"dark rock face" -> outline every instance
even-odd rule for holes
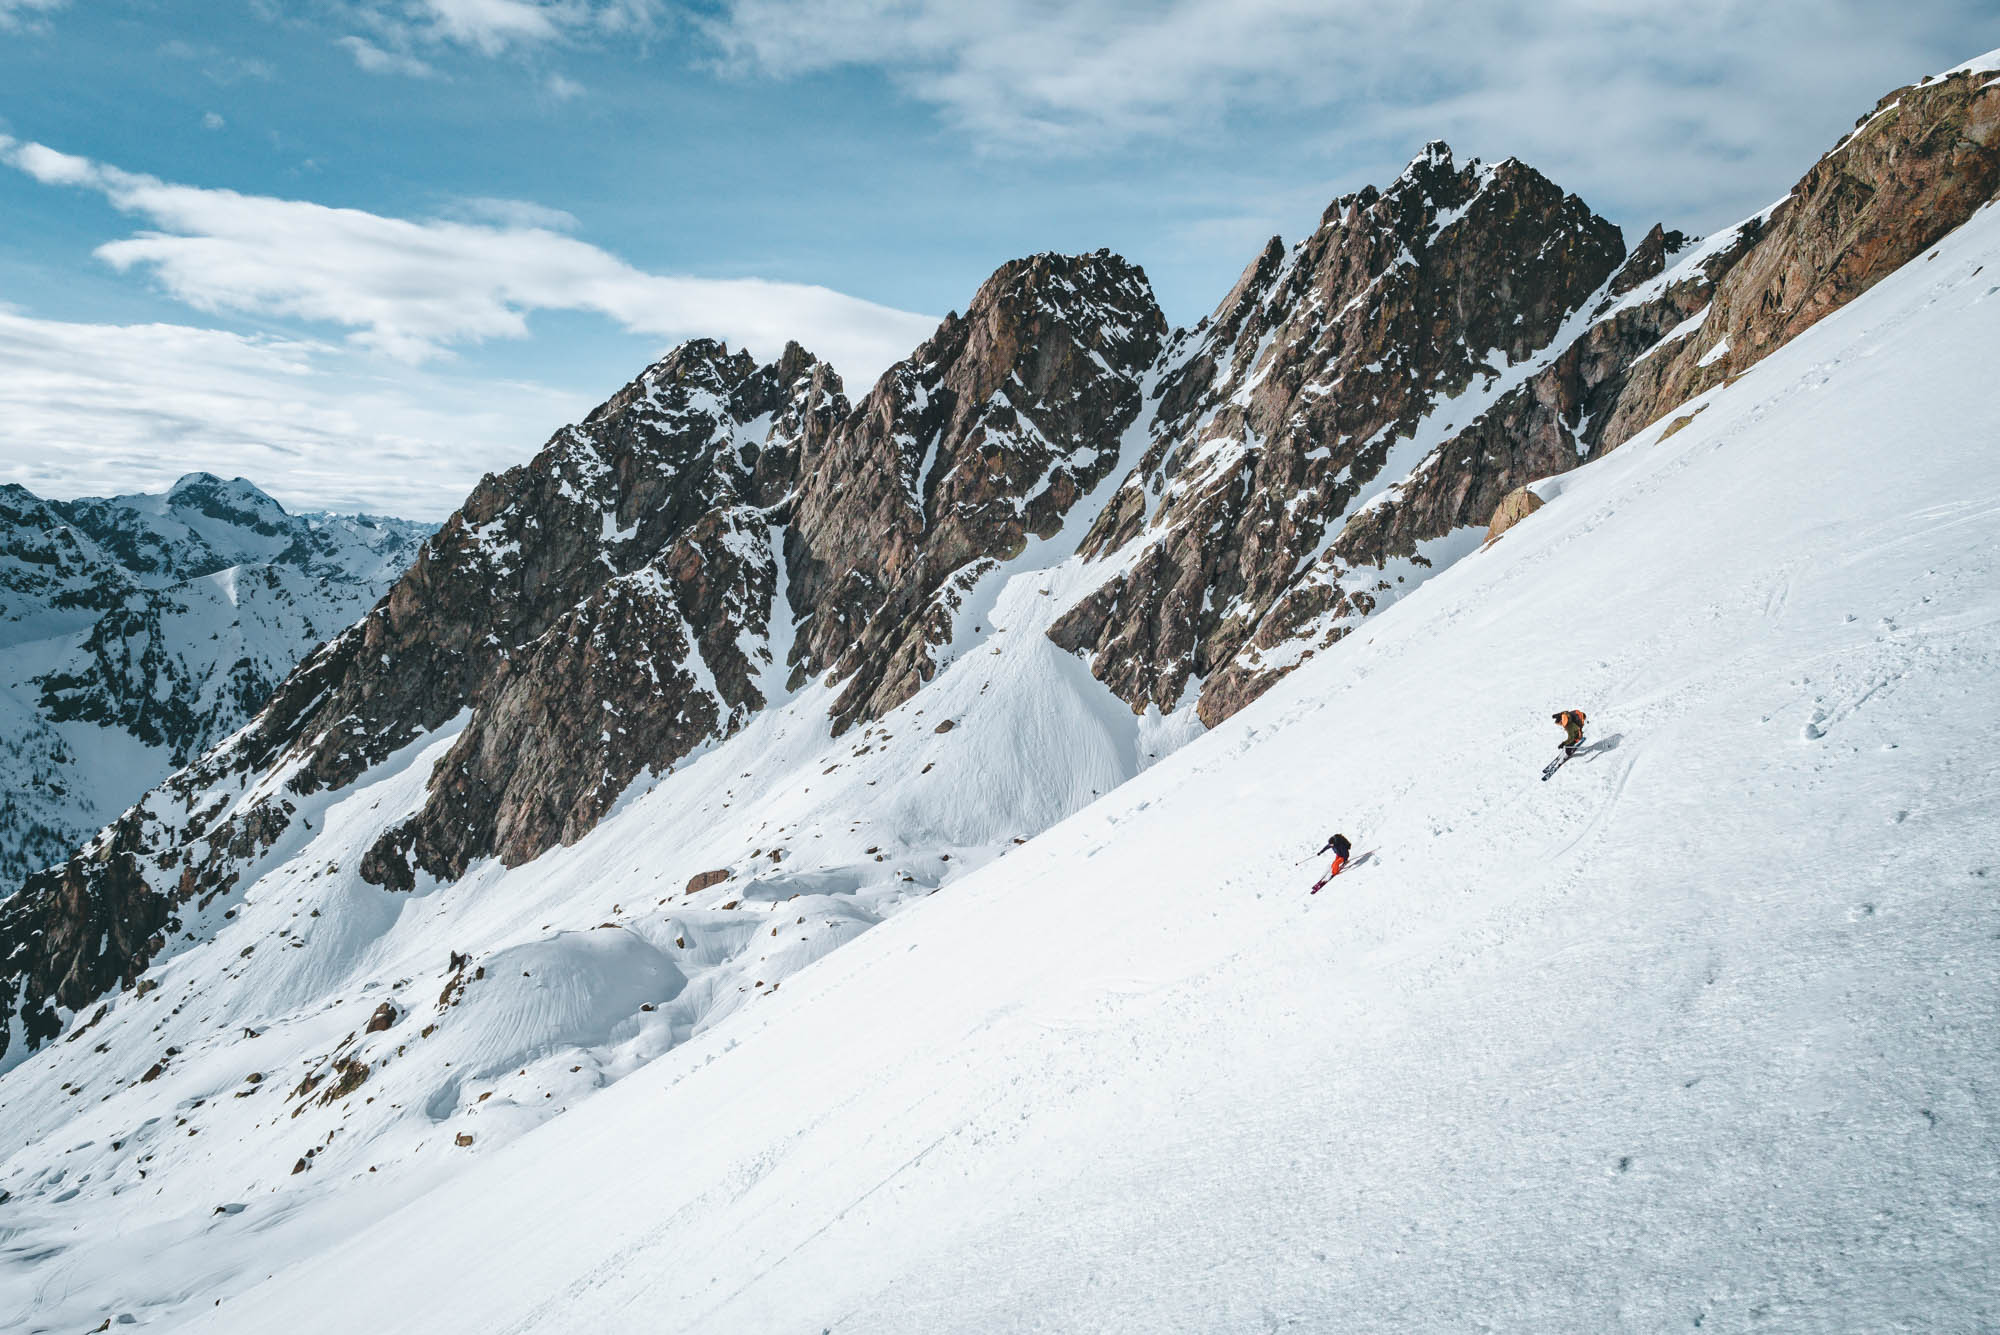
[[[129,812],[95,843],[96,855],[37,873],[19,893],[0,908],[0,1014],[19,1015],[25,1040],[31,1048],[53,1040],[61,1029],[57,1008],[76,1011],[116,988],[132,985],[169,930],[169,900],[155,892],[141,873],[140,850],[148,849],[150,830]]]
[[[1751,250],[1720,280],[1701,328],[1640,370],[1604,428],[1607,442],[1617,445],[1679,403],[1740,373],[1916,256],[2000,193],[2000,89],[1987,74],[1959,74],[1892,92],[1800,180],[1769,216]]]
[[[1670,331],[1707,305],[1715,281],[1748,247],[1744,237],[1722,238],[1705,261],[1661,279],[1673,247],[1685,239],[1656,227],[1556,343],[1517,372],[1517,384],[1475,412],[1461,429],[1447,422],[1440,442],[1416,461],[1409,474],[1345,517],[1323,551],[1276,601],[1239,652],[1204,685],[1200,715],[1211,725],[1253,700],[1291,668],[1335,641],[1437,567],[1427,548],[1446,560],[1477,545],[1461,540],[1457,552],[1437,548],[1490,523],[1504,496],[1536,479],[1560,473],[1589,460],[1603,449],[1601,427],[1624,391],[1628,372]]]
[[[715,869],[699,873],[689,879],[682,893],[690,895],[724,882],[730,878],[731,872],[726,869]]]
[[[1367,189],[1334,202],[1315,234],[1289,253],[1274,239],[1211,317],[1172,348],[1151,427],[1151,447],[1086,540],[1087,553],[1135,549],[1120,573],[1069,613],[1051,632],[1060,645],[1092,654],[1092,670],[1129,703],[1173,708],[1192,678],[1205,678],[1229,664],[1330,534],[1329,526],[1383,481],[1399,477],[1416,459],[1395,466],[1438,404],[1488,385],[1547,345],[1573,311],[1602,286],[1626,256],[1618,229],[1519,161],[1457,167],[1444,144],[1432,144],[1386,192]],[[1212,707],[1204,691],[1203,718],[1219,717],[1240,700]]]
[[[410,627],[450,626],[449,660],[425,637],[417,715],[434,728],[468,704],[475,716],[432,775],[430,800],[416,817],[382,837],[364,864],[364,874],[381,884],[408,889],[417,868],[447,880],[489,853],[515,865],[588,831],[624,787],[648,766],[664,770],[709,737],[725,736],[766,703],[765,690],[783,673],[770,648],[774,616],[788,626],[792,611],[778,605],[779,573],[773,531],[788,507],[801,461],[846,409],[837,376],[796,346],[767,368],[712,343],[686,344],[557,440],[532,465],[482,485],[428,554],[447,553],[452,564],[435,574],[423,562],[389,598],[386,640],[394,643],[399,594],[410,594]],[[496,589],[508,595],[498,617],[486,607]],[[438,694],[436,680],[449,676],[453,690]]]
[[[949,633],[948,579],[1059,529],[1064,511],[1116,463],[1119,434],[1139,413],[1138,380],[1155,355],[1163,323],[1141,273],[1112,256],[1039,257],[1002,268],[973,302],[850,412],[831,371],[795,346],[768,368],[710,342],[685,345],[556,440],[530,465],[482,484],[377,611],[338,647],[354,665],[318,712],[326,727],[279,722],[278,736],[319,733],[303,781],[340,787],[388,752],[375,738],[409,739],[471,705],[474,719],[434,771],[426,809],[379,840],[362,865],[367,878],[396,889],[413,887],[418,870],[448,880],[485,854],[514,865],[589,831],[627,784],[646,768],[664,769],[708,739],[730,735],[784,683],[772,644],[799,621],[794,676],[823,670],[852,679],[839,707],[841,722],[906,699],[929,674],[928,646]]]
[[[801,667],[848,681],[835,709],[836,728],[879,714],[909,698],[933,673],[932,649],[948,640],[958,592],[993,562],[1019,555],[1029,537],[1053,537],[1069,509],[1117,466],[1123,436],[1142,411],[1141,383],[1158,354],[1166,325],[1142,271],[1106,251],[1082,257],[1040,255],[1004,266],[983,285],[963,317],[951,317],[911,358],[891,369],[819,452],[802,479],[794,530],[787,544],[794,605],[810,618],[800,631]]]
[[[1393,559],[1424,563],[1420,547],[1462,526],[1486,523],[1508,490],[1599,456],[1701,392],[1740,373],[1922,251],[2000,191],[2000,91],[1976,76],[1960,75],[1891,93],[1770,212],[1710,241],[1682,267],[1665,270],[1682,239],[1655,227],[1592,306],[1588,323],[1545,366],[1429,454],[1407,481],[1348,522],[1313,567],[1272,609],[1239,656],[1207,682],[1201,698],[1201,717],[1212,724],[1253,699],[1298,662],[1346,633],[1390,594],[1379,574]]]

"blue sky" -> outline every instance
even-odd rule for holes
[[[517,462],[677,339],[707,332],[771,355],[788,335],[835,361],[856,394],[1006,258],[1038,250],[1112,248],[1144,265],[1171,320],[1199,319],[1269,234],[1296,239],[1336,193],[1390,178],[1428,137],[1446,137],[1462,157],[1520,155],[1635,234],[1653,221],[1705,232],[1775,199],[1884,91],[2000,45],[2000,0],[1691,0],[1673,8],[1602,0],[1364,5],[1337,0],[989,0],[977,5],[929,0],[708,0],[208,0],[0,0],[0,476],[55,496],[154,486],[192,468],[247,475],[286,502],[442,517],[483,471]]]

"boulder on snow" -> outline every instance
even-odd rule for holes
[[[1485,541],[1491,543],[1513,526],[1543,506],[1544,501],[1527,487],[1523,486],[1508,493],[1500,500],[1491,517]]]
[[[454,1144],[459,1147],[470,1147],[474,1142],[474,1137],[472,1133],[466,1132],[460,1132],[455,1135]]]
[[[397,1012],[393,1003],[384,1000],[372,1014],[364,1029],[364,1034],[385,1031],[393,1026],[397,1018]]]
[[[688,880],[684,893],[692,894],[729,880],[731,873],[728,869],[715,869],[696,874]]]

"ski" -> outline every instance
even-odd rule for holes
[[[1563,751],[1543,769],[1541,776],[1542,780],[1546,781],[1571,758],[1574,753],[1569,751]]]

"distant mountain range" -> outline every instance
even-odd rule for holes
[[[28,872],[60,860],[143,792],[247,721],[304,654],[360,617],[409,563],[431,526],[392,518],[289,512],[250,482],[195,472],[162,493],[63,501],[44,499],[15,484],[0,488],[0,894],[11,893]]]

